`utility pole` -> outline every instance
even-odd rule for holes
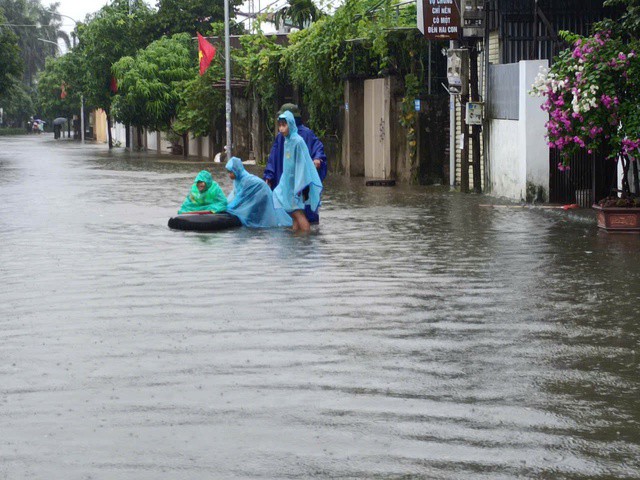
[[[460,98],[461,110],[462,108],[461,115],[461,165],[460,188],[462,193],[469,193],[469,151],[468,147],[469,145],[468,126],[466,122],[466,114],[467,104],[469,100],[469,94],[461,94]]]
[[[127,145],[132,153],[134,149],[134,127],[131,125],[127,125],[126,132],[126,141],[125,139],[126,147]],[[128,0],[128,15],[131,16],[133,12],[133,0]]]
[[[473,177],[474,193],[482,193],[481,163],[480,152],[480,137],[481,125],[473,124],[471,136],[472,142],[472,155]],[[480,98],[479,94],[478,73],[478,43],[474,38],[470,48],[470,90],[472,102],[479,102]]]
[[[229,0],[224,0],[224,12],[225,34],[225,83],[226,111],[226,144],[225,148],[226,154],[226,160],[230,159],[232,155],[232,129],[231,118],[232,114],[231,95],[231,70],[230,65],[231,49],[230,45],[229,18]]]
[[[81,112],[80,125],[81,137],[81,141],[84,145],[85,142],[85,138],[84,109],[84,97],[85,96],[81,95]],[[107,127],[109,128],[108,124]]]

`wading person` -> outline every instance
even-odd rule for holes
[[[282,105],[277,115],[282,115],[285,111],[289,111],[293,114],[298,131],[298,134],[302,137],[308,148],[311,157],[318,172],[321,183],[325,179],[327,172],[327,158],[324,151],[324,146],[311,129],[305,126],[302,122],[298,105],[287,103]],[[284,139],[282,134],[278,133],[272,146],[263,177],[272,189],[276,188],[280,180],[283,169]],[[309,208],[305,208],[305,215],[310,223],[319,223],[319,218],[317,212],[313,212]]]
[[[211,175],[207,170],[202,170],[196,177],[190,191],[179,210],[178,214],[200,211],[209,211],[213,213],[218,213],[226,211],[227,201],[223,191],[213,179]]]
[[[282,208],[293,218],[293,231],[310,231],[310,225],[305,215],[305,209],[308,205],[311,212],[316,213],[319,207],[322,188],[320,177],[303,139],[297,132],[297,127],[293,114],[289,111],[285,111],[278,119],[278,128],[284,139],[283,168],[278,185],[273,192],[273,198],[275,209]]]
[[[246,171],[240,159],[233,156],[227,163],[225,168],[229,171],[229,176],[234,182],[233,190],[227,199],[227,212],[237,216],[244,226],[255,228],[291,227],[293,223],[291,217],[282,209],[275,209],[273,199],[273,194],[270,188],[262,179]]]

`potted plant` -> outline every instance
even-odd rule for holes
[[[619,23],[607,20],[596,25],[592,36],[584,37],[561,31],[561,35],[572,46],[560,53],[549,70],[541,72],[533,86],[533,93],[546,97],[542,108],[550,113],[547,125],[548,147],[558,149],[562,161],[557,167],[562,170],[567,168],[568,159],[581,148],[590,152],[605,152],[606,161],[617,161],[621,171],[621,188],[610,197],[601,200],[592,207],[597,210],[598,225],[608,231],[640,231],[640,209],[638,173],[638,160],[640,153],[640,45],[638,35],[637,15],[629,2],[628,10]]]

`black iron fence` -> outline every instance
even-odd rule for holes
[[[568,169],[562,170],[557,166],[561,161],[558,149],[550,149],[550,202],[555,203],[569,204],[576,203],[583,207],[588,207],[599,200],[611,194],[617,185],[616,161],[607,159],[603,153],[595,152],[590,154],[585,151],[581,151],[571,157],[567,163]]]

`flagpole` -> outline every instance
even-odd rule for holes
[[[232,133],[231,116],[232,112],[231,99],[231,82],[230,59],[231,55],[229,25],[229,0],[224,0],[224,12],[225,34],[225,84],[226,106],[226,160],[230,160],[232,153]]]

